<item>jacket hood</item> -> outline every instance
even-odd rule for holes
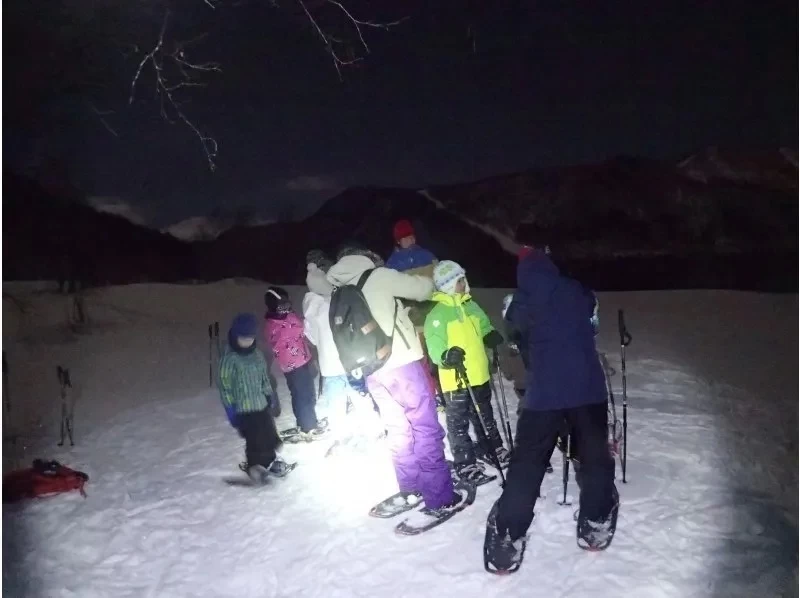
[[[374,262],[369,258],[363,255],[348,255],[340,259],[328,272],[327,277],[327,281],[334,286],[337,287],[349,284],[356,284],[359,278],[365,271],[375,268]]]
[[[549,257],[542,252],[535,250],[520,261],[517,270],[517,279],[518,289],[525,294],[528,300],[541,305],[547,301],[556,287],[559,283],[560,275],[559,270]]]
[[[310,263],[307,268],[306,283],[310,292],[326,297],[331,295],[333,288],[330,282],[328,281],[326,273],[315,264],[314,263]]]

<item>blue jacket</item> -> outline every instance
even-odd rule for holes
[[[604,373],[596,352],[591,318],[595,303],[594,295],[575,280],[562,276],[550,258],[540,252],[534,252],[520,261],[517,272],[518,288],[506,316],[527,342],[528,369],[524,408],[539,411],[571,408],[607,401]]]
[[[431,265],[437,260],[432,252],[417,245],[414,245],[406,249],[396,248],[386,261],[386,267],[402,272]]]

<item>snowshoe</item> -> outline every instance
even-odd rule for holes
[[[421,494],[416,492],[398,492],[382,501],[370,509],[369,516],[379,518],[391,518],[418,507],[422,501]]]
[[[487,519],[486,530],[483,553],[485,571],[497,575],[505,575],[518,571],[522,563],[527,543],[527,536],[512,541],[507,531],[501,536],[496,524],[496,517],[499,500],[494,503]]]
[[[434,528],[455,516],[458,512],[462,511],[474,502],[476,495],[476,489],[474,485],[461,481],[454,485],[454,499],[451,504],[435,509],[423,508],[418,511],[419,516],[406,519],[395,527],[395,533],[407,536],[421,534]]]
[[[289,428],[284,430],[279,433],[280,437],[284,442],[294,444],[302,442],[312,442],[325,436],[328,430],[328,422],[327,418],[321,418],[318,422],[317,427],[307,432],[303,432],[301,428],[297,427]]]
[[[248,475],[253,483],[266,483],[267,477],[284,477],[296,468],[298,462],[290,463],[278,458],[267,468],[260,465],[253,466],[252,468],[248,466],[247,462],[243,462],[239,464],[239,469]]]
[[[279,458],[276,458],[268,469],[270,475],[276,477],[282,478],[286,476],[297,467],[297,462],[289,463]]]
[[[328,420],[327,416],[317,420],[317,427],[307,433],[298,427],[288,428],[277,433],[284,442],[288,442],[292,443],[299,442],[312,442],[310,440],[322,435],[328,431]]]
[[[617,519],[619,508],[619,496],[617,490],[614,488],[614,496],[615,502],[611,512],[607,518],[601,521],[592,521],[578,514],[577,529],[576,527],[578,548],[589,551],[602,551],[609,547],[613,539],[616,529]]]
[[[465,481],[477,487],[481,486],[497,479],[497,475],[490,475],[486,473],[483,465],[479,463],[467,464],[459,466],[455,466],[455,464],[449,463],[454,483],[461,481]]]

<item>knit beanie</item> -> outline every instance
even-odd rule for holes
[[[395,242],[399,243],[403,239],[414,235],[415,233],[413,226],[410,221],[406,220],[400,220],[394,225],[393,234]]]
[[[456,284],[462,277],[466,279],[466,272],[458,263],[449,260],[445,260],[438,263],[435,267],[433,273],[433,278],[436,289],[447,294],[451,295],[455,294]],[[469,293],[469,285],[467,281],[465,293]]]
[[[292,311],[291,302],[287,291],[280,287],[275,286],[268,288],[264,296],[264,301],[268,311],[268,315],[284,315]]]

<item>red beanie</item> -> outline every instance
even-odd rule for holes
[[[526,245],[522,245],[519,250],[517,256],[520,261],[529,255],[534,251],[533,247]]]
[[[412,224],[407,220],[399,220],[394,226],[393,232],[394,236],[395,242],[399,242],[400,240],[410,236],[414,236],[414,230]]]

